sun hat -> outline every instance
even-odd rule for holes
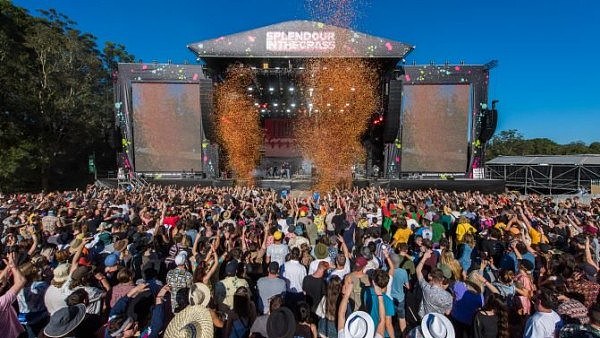
[[[283,236],[283,233],[282,232],[278,230],[279,231],[275,231],[275,233],[273,235],[274,240],[281,240]]]
[[[514,236],[519,236],[521,233],[519,229],[515,227],[511,227],[509,230],[510,234]]]
[[[363,311],[356,311],[351,314],[347,319],[344,326],[344,338],[369,338],[374,337],[375,331],[374,322],[370,315]]]
[[[178,253],[174,260],[175,264],[177,265],[181,265],[185,264],[185,262],[187,258],[187,253],[186,251],[182,251]]]
[[[115,252],[122,252],[125,248],[126,250],[128,243],[129,245],[128,239],[121,239],[123,240],[119,240],[114,243],[113,246]]]
[[[210,300],[211,296],[211,292],[207,285],[203,283],[198,282],[193,284],[190,288],[189,295],[189,303],[192,305],[206,307]]]
[[[326,245],[322,243],[320,243],[315,246],[314,251],[315,257],[318,259],[325,259],[328,255],[328,249]]]
[[[80,239],[78,238],[74,238],[69,244],[69,251],[71,254],[75,254],[83,244],[83,241]]]
[[[65,282],[68,278],[69,276],[70,264],[66,263],[65,263],[58,265],[53,271],[53,279],[52,281],[56,283],[61,283]]]
[[[78,327],[85,318],[86,308],[84,304],[75,304],[77,305],[63,307],[54,312],[51,317],[43,332],[48,337],[54,338],[55,337],[62,337],[68,334]]]
[[[286,307],[280,307],[269,315],[267,322],[267,336],[270,337],[285,338],[289,338],[293,337],[296,329],[296,321],[294,315],[291,310]]]
[[[435,313],[428,313],[422,319],[420,328],[422,333],[425,338],[454,338],[455,334],[453,326],[449,319],[445,316],[441,314]]]
[[[223,221],[224,220],[229,220],[231,217],[231,211],[229,210],[225,210],[222,214]]]
[[[173,338],[212,338],[214,335],[213,323],[210,310],[202,306],[195,305],[187,307],[175,315],[165,330],[164,337]]]

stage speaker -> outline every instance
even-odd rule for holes
[[[212,80],[207,79],[203,80],[199,80],[200,100],[201,117],[201,121],[204,134],[206,138],[211,141],[216,141],[215,120],[213,110],[213,85]]]
[[[122,151],[122,137],[121,128],[117,127],[112,129],[108,132],[108,143],[111,149],[115,149],[118,153]]]
[[[401,105],[402,83],[400,80],[390,80],[389,84],[387,109],[384,115],[383,142],[388,143],[394,143],[399,131],[400,125]]]
[[[482,113],[481,127],[480,131],[480,135],[479,139],[483,142],[490,140],[496,130],[497,124],[498,113],[496,109],[485,109]]]

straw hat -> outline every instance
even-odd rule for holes
[[[58,283],[62,283],[66,281],[68,279],[70,270],[70,264],[66,263],[65,263],[58,265],[53,271],[53,282]]]
[[[207,306],[210,300],[211,296],[211,292],[207,285],[199,282],[192,285],[189,292],[189,304],[194,305],[205,307]]]
[[[197,305],[195,306],[189,306],[180,312],[176,314],[169,324],[164,335],[165,338],[212,338],[214,334],[213,324],[210,310],[202,306]]]
[[[227,210],[223,212],[222,215],[223,220],[227,220],[231,218],[231,211],[229,210]]]
[[[76,238],[72,240],[69,245],[69,252],[74,255],[83,244],[83,242],[81,239],[77,238]]]

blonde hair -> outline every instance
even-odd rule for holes
[[[462,268],[459,262],[455,259],[453,254],[452,252],[448,250],[444,250],[440,256],[440,263],[448,266],[452,272],[453,278],[456,280],[462,280],[463,275],[462,272]]]

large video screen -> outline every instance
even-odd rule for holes
[[[471,85],[456,84],[458,85],[405,85],[403,89],[402,114],[402,148],[401,171],[406,172],[447,172],[456,173],[465,172],[467,166],[468,152],[468,119],[471,108]]]
[[[199,84],[171,83],[132,83],[132,99],[135,163],[135,171],[161,171],[159,172],[202,170],[201,139],[201,118]]]

